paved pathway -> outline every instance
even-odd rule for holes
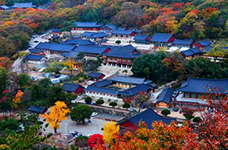
[[[68,131],[77,131],[83,134],[83,135],[94,134],[103,134],[103,131],[100,129],[103,128],[103,124],[105,123],[106,125],[107,121],[103,120],[97,119],[93,117],[89,120],[91,120],[91,123],[87,123],[86,125],[80,125],[76,124],[76,122],[71,120],[69,116],[68,119],[68,120],[63,121],[60,123],[60,127],[57,131],[63,134],[67,134]],[[47,128],[45,132],[48,133],[53,133],[54,131],[48,127]],[[46,123],[48,122],[44,122],[44,126]],[[43,120],[42,117],[41,120]]]

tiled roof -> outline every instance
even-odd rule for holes
[[[44,112],[46,108],[44,107],[31,106],[27,109],[31,112],[38,113],[44,113]]]
[[[196,47],[194,48],[189,49],[193,52],[193,53],[198,54],[202,53],[202,49],[201,51],[200,49]]]
[[[83,45],[85,46],[81,45],[83,46],[78,46],[74,51],[78,52],[87,53],[95,54],[102,55],[100,54],[105,53],[103,52],[109,48],[106,46],[99,46],[95,45],[87,46]]]
[[[98,22],[75,22],[76,26],[77,27],[81,28],[79,27],[83,28],[84,27],[87,28],[85,27],[90,28],[97,27],[95,28],[99,27],[102,27],[102,25],[97,23]]]
[[[98,33],[94,33],[92,36],[92,38],[101,38],[109,36],[105,33],[103,32],[96,32]]]
[[[152,37],[150,41],[153,42],[160,42],[164,43],[168,42],[168,41],[172,36],[172,34],[168,33],[155,33],[153,37]]]
[[[80,36],[85,37],[91,37],[92,36],[94,32],[85,32]]]
[[[109,36],[105,33],[103,32],[102,32],[85,32],[81,35],[84,37],[89,38],[101,38]]]
[[[118,30],[114,30],[113,29],[112,34],[119,35],[129,35],[133,33],[135,31],[131,30],[127,30],[117,29]]]
[[[62,31],[58,28],[54,28],[53,30],[52,28],[52,32],[60,32]]]
[[[42,55],[37,55],[29,54],[24,58],[27,60],[34,60],[39,61],[43,58],[45,57]]]
[[[69,58],[76,58],[79,53],[79,52],[72,51],[73,52],[66,53],[64,53],[60,54],[64,57]]]
[[[135,41],[144,41],[150,36],[148,35],[136,35],[134,38]]]
[[[75,45],[79,46],[80,45],[92,45],[96,44],[90,41],[91,40],[77,39],[69,39],[67,40],[61,44]]]
[[[1,8],[6,9],[8,9],[11,8],[5,5],[0,5]]]
[[[106,24],[105,27],[110,28],[108,29],[115,30],[117,28],[114,24]]]
[[[154,121],[160,122],[158,121],[160,121],[167,124],[168,125],[169,125],[171,121],[176,121],[176,119],[174,118],[164,117],[158,114],[153,110],[150,108],[140,113],[134,115],[129,118],[126,119],[122,121],[118,122],[118,126],[119,124],[120,126],[125,122],[129,121],[133,124],[137,126],[138,126],[141,121],[145,122],[150,130],[151,128],[152,130],[152,126],[151,126]]]
[[[138,85],[134,87],[128,89],[124,91],[119,92],[119,94],[123,95],[124,96],[133,96],[139,94],[141,92],[146,92],[150,89],[151,89],[153,88],[148,85],[144,84],[139,84],[141,85]]]
[[[97,72],[90,72],[88,76],[90,77],[97,78],[98,78],[102,75],[104,75],[104,74]]]
[[[198,42],[196,42],[204,46],[212,45],[210,44],[212,43],[208,40],[203,40]]]
[[[212,48],[215,48],[212,46],[207,46],[202,50],[205,52],[210,52]]]
[[[80,86],[79,84],[69,83],[64,83],[62,86],[63,90],[67,92],[76,92],[77,90]]]
[[[158,99],[157,99],[156,103],[160,102],[164,102],[168,104],[170,104],[170,101],[174,92],[175,91],[171,88],[167,88],[165,89],[158,95]]]
[[[192,39],[183,39],[185,40],[179,39],[175,39],[173,43],[175,45],[190,45],[194,42],[193,41]]]
[[[105,39],[100,39],[102,40],[97,41],[98,44],[107,42],[109,40]]]
[[[213,93],[228,93],[228,79],[209,79],[191,78],[189,77],[187,81],[181,84],[183,85],[177,90],[179,91],[193,93],[208,93],[206,92]],[[216,88],[215,90],[211,92],[209,90],[212,88]]]
[[[141,54],[141,52],[140,51],[136,51],[136,50],[132,45],[129,45],[125,46],[113,46],[109,52],[103,54],[106,56],[110,57],[123,58],[136,58],[140,56]],[[135,52],[137,53],[134,53]]]
[[[40,49],[53,51],[68,52],[72,51],[74,50],[76,46],[74,45],[59,44],[55,43],[40,43],[34,48],[36,49]]]
[[[141,34],[142,32],[142,30],[138,29],[133,30],[136,32],[134,33]]]
[[[106,80],[99,81],[92,84],[93,85],[97,87],[104,87],[112,84],[112,81],[106,79]]]
[[[194,55],[203,53],[204,52],[197,47],[187,50],[183,51],[180,52],[185,55],[185,57],[189,56],[193,56]]]
[[[110,79],[111,81],[124,83],[135,84],[143,84],[145,82],[145,78],[141,78],[133,77],[125,76],[115,75],[114,77]]]
[[[37,7],[34,5],[32,5],[32,2],[29,2],[25,3],[13,3],[15,4],[11,7],[14,8],[28,8]]]
[[[185,57],[190,56],[196,55],[195,54],[195,53],[189,49],[190,50],[181,51],[182,55],[183,53]]]
[[[92,85],[88,86],[85,90],[85,91],[96,92],[105,94],[118,95],[119,91],[115,89],[108,88],[98,87]]]
[[[29,49],[29,52],[34,53],[44,53],[44,50],[31,49]]]

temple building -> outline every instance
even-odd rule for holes
[[[169,33],[155,33],[151,39],[150,40],[151,43],[155,45],[154,46],[162,47],[171,46],[171,44],[175,39],[173,35]]]
[[[200,110],[208,107],[208,102],[206,99],[208,95],[209,94],[210,94],[212,98],[212,102],[215,104],[220,98],[227,95],[228,93],[228,79],[207,79],[195,78],[191,78],[189,77],[187,81],[182,82],[182,84],[180,88],[178,89],[179,93],[179,94],[175,99],[173,103],[175,107],[177,107],[181,108],[186,107],[194,109],[200,109]]]
[[[42,42],[38,44],[38,45],[34,48],[38,50],[42,50],[46,53],[56,54],[69,53],[73,51],[76,47],[75,45],[58,44],[56,43],[42,43]]]
[[[111,48],[111,50],[103,54],[104,64],[108,66],[115,66],[120,67],[131,68],[132,66],[133,60],[141,55],[141,52],[136,50],[133,46],[129,45],[125,46],[115,46]]]
[[[80,31],[84,32],[89,31],[97,32],[103,30],[103,25],[100,24],[96,22],[75,22],[75,28],[72,28],[72,31]]]
[[[160,121],[168,125],[173,121],[177,121],[176,120],[175,118],[168,117],[164,117],[156,113],[153,109],[150,108],[142,112],[131,116],[132,117],[126,118],[122,120],[117,123],[120,127],[120,131],[122,134],[126,132],[127,131],[134,132],[139,128],[139,124],[142,120],[147,125],[148,129],[152,129],[152,126],[151,126],[154,121],[160,122]]]
[[[146,78],[141,78],[133,77],[125,76],[115,75],[114,77],[110,79],[112,81],[112,85],[115,87],[128,89],[127,88],[135,87],[136,85],[145,84],[152,84],[152,81],[148,80],[144,79]]]

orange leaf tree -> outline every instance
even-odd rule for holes
[[[54,106],[50,107],[50,111],[49,113],[41,114],[39,115],[44,118],[45,118],[48,123],[50,124],[50,128],[54,130],[55,133],[57,133],[57,130],[60,126],[61,121],[66,120],[67,120],[67,117],[66,116],[70,111],[65,103],[66,102],[61,101],[57,101]]]
[[[18,90],[17,95],[16,93],[14,100],[13,98],[13,102],[12,106],[15,108],[17,108],[19,103],[21,102],[21,98],[22,98],[24,93],[20,90]]]
[[[117,134],[112,137],[114,138],[111,142],[108,149],[114,150],[118,150],[139,149],[174,149],[178,150],[185,149],[200,149],[200,146],[196,139],[198,137],[197,134],[193,133],[193,130],[186,124],[182,127],[178,127],[176,123],[172,122],[170,126],[165,124],[161,122],[154,122],[152,125],[153,129],[148,129],[146,123],[142,122],[138,125],[141,127],[134,132],[134,133],[128,131],[122,136]],[[107,147],[103,144],[103,148]]]

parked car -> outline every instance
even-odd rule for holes
[[[174,109],[173,107],[173,111],[178,112],[179,109],[175,107]]]
[[[82,136],[82,134],[76,131],[72,131],[68,132],[71,133],[69,134],[76,138]]]
[[[20,124],[18,129],[16,131],[17,133],[25,131],[24,130],[24,125],[22,124]]]
[[[83,134],[78,132],[75,136],[77,139],[77,137],[81,137],[82,135]]]
[[[76,131],[70,131],[69,133],[74,136],[79,132]]]
[[[97,104],[92,102],[92,103],[90,104],[95,105]]]
[[[31,76],[30,79],[33,81],[39,81],[39,79],[35,77]]]
[[[98,113],[97,112],[93,112],[91,115],[91,117],[94,117],[98,115]]]
[[[60,74],[56,74],[55,77],[55,78],[59,78],[60,76]]]

